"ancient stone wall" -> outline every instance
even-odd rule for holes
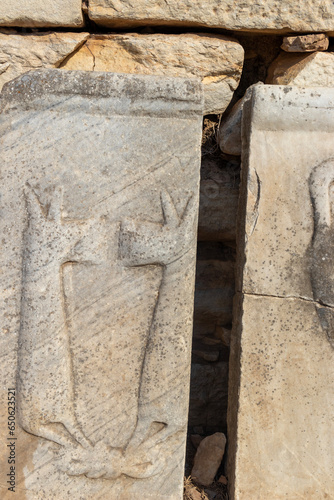
[[[227,483],[231,500],[332,498],[334,491],[331,481],[317,489],[306,474],[299,489],[291,486],[300,471],[277,445],[293,434],[269,419],[270,405],[246,388],[256,379],[265,388],[264,370],[275,370],[278,345],[289,342],[286,328],[273,333],[281,339],[266,358],[258,353],[268,348],[268,325],[259,327],[261,313],[288,316],[298,323],[298,315],[307,317],[305,329],[318,320],[316,335],[324,334],[323,346],[314,345],[314,337],[293,345],[295,362],[310,363],[302,343],[311,346],[320,365],[322,355],[327,368],[331,362],[333,338],[332,281],[324,282],[323,275],[332,276],[332,231],[326,232],[318,208],[317,172],[332,194],[334,148],[327,141],[324,154],[305,168],[305,127],[289,128],[289,111],[284,115],[277,101],[289,107],[288,90],[271,91],[269,85],[303,88],[333,87],[334,68],[334,7],[332,1],[218,0],[3,0],[0,6],[0,74],[2,130],[0,146],[3,158],[2,174],[1,293],[2,307],[1,340],[5,361],[1,379],[4,391],[13,380],[17,405],[26,408],[14,495],[5,476],[1,477],[2,498],[58,498],[66,489],[87,498],[180,500],[183,463],[189,375],[189,318],[194,303],[186,475],[191,475],[196,449],[198,454],[192,475],[195,486],[188,480],[185,496],[188,500],[228,498]],[[117,379],[122,368],[114,368],[114,360],[97,355],[98,363],[81,368],[72,361],[90,359],[92,350],[107,349],[107,341],[81,347],[80,332],[85,330],[85,320],[66,320],[65,331],[73,329],[74,345],[69,349],[57,338],[59,328],[50,326],[51,351],[59,357],[53,372],[54,385],[43,387],[49,367],[56,359],[43,350],[43,362],[36,358],[33,330],[52,323],[57,314],[71,317],[66,300],[74,282],[79,291],[74,308],[92,301],[99,287],[107,290],[106,262],[125,264],[124,283],[115,281],[118,330],[124,332],[124,340],[115,346],[130,363],[120,384]],[[67,448],[59,458],[60,463],[74,463],[75,478],[64,482],[53,467],[49,475],[38,472],[44,454],[52,461],[53,453],[44,442],[51,437],[47,423],[52,412],[54,441],[63,447],[64,431],[57,428],[67,422],[80,444],[87,436],[80,437],[73,416],[91,404],[94,392],[111,400],[101,406],[113,422],[113,402],[108,386],[97,389],[89,367],[106,372],[120,405],[114,429],[124,427],[123,439],[110,438],[117,467],[109,471],[107,450],[100,450],[101,459],[88,468],[90,454]],[[63,298],[56,308],[54,296],[44,297],[52,284],[46,280],[40,286],[21,259],[57,232],[52,214],[63,195],[65,200],[59,220],[80,220],[81,234],[72,242],[73,252],[59,258]],[[274,225],[263,225],[259,199],[277,203],[286,217],[289,196],[298,199],[298,189],[284,198],[289,177],[294,184],[303,186],[302,201],[307,222],[300,217],[292,228],[290,244],[271,257],[277,263],[274,277],[268,257],[264,272],[262,264],[272,243],[288,237]],[[271,284],[288,264],[280,260],[305,232],[309,241],[299,252],[309,252],[301,264],[297,249],[290,269],[291,281],[307,282],[307,291],[300,285],[298,293],[273,289]],[[269,152],[257,144],[259,132],[253,119],[254,95],[272,112],[270,127],[279,122],[277,145],[272,133]],[[94,230],[88,238],[82,223],[90,225],[92,208],[109,188],[99,177],[110,175],[120,188],[135,184],[133,192],[97,211]],[[193,218],[198,216],[195,294],[192,298],[194,245],[185,258],[174,240],[194,239],[194,227],[180,228],[193,199]],[[159,250],[146,258],[151,229],[138,227],[136,218],[163,226],[170,222],[176,238],[160,239]],[[257,426],[268,425],[275,435],[265,455],[255,445],[250,459],[237,441],[268,440],[264,432],[259,438],[247,421],[247,411]],[[73,368],[87,394],[78,410],[64,405],[60,394],[75,390],[62,375]],[[323,454],[334,461],[333,449],[319,438],[311,473],[322,486],[331,472],[324,463],[318,476],[314,462]],[[312,420],[309,426],[300,424],[298,432],[318,432],[308,411],[300,414],[283,397],[283,419]],[[324,404],[325,380],[331,385],[330,369],[315,365],[309,373],[322,374],[322,397],[311,392],[295,396]],[[114,242],[113,255],[104,256],[99,244],[109,222],[120,239]],[[261,481],[261,472],[271,458],[281,464],[268,490]],[[31,386],[61,406],[43,407],[43,397],[37,398],[41,420],[37,422],[30,395]],[[88,319],[97,333],[109,324],[106,304]],[[103,84],[95,82],[109,74],[118,93],[107,110]],[[101,438],[95,417],[90,423],[83,416],[79,428],[92,436],[86,447]],[[203,115],[199,204],[197,200],[198,126]],[[162,333],[161,345],[138,337],[137,318],[145,331]],[[155,174],[149,168],[167,155],[176,156],[175,164]],[[177,268],[170,257],[161,257],[167,240],[184,267]],[[56,181],[50,177],[48,151],[58,152]],[[7,440],[8,412],[7,404],[0,408],[2,438]],[[170,274],[172,283],[166,292],[167,310],[160,316],[164,285]],[[88,196],[70,197],[80,177]],[[321,269],[314,263],[327,247],[329,263]],[[76,73],[87,72],[79,91],[72,91]],[[112,153],[111,126],[119,135],[117,152]],[[289,140],[294,148],[304,147],[303,155],[287,155]],[[175,347],[165,331],[179,332],[180,344]],[[258,178],[252,169],[262,154],[263,170]],[[284,379],[292,364],[280,364],[279,380]],[[5,474],[11,471],[6,452],[0,456]],[[333,113],[330,99],[317,98],[329,114]],[[161,431],[166,448],[159,448],[153,437]],[[318,419],[334,419],[330,404]],[[290,92],[292,105],[300,109],[299,96]],[[247,240],[261,228],[267,237]],[[223,434],[227,435],[229,462],[223,456],[225,445]],[[23,97],[39,85],[40,96]],[[92,284],[90,301],[84,288],[85,280]],[[250,247],[256,263],[244,262]],[[253,470],[251,462],[257,452],[262,459]],[[302,106],[312,109],[312,91]],[[51,476],[50,489],[38,483]],[[310,311],[312,299],[319,305],[314,315]],[[299,445],[284,452],[299,455]],[[30,80],[17,79],[36,69]],[[269,221],[281,215],[269,212],[265,216]],[[252,413],[252,402],[260,405],[261,411]],[[136,255],[128,269],[127,259],[132,252]],[[111,125],[104,122],[106,115],[115,117]],[[82,487],[76,482],[79,475],[86,477]],[[143,179],[137,177],[136,168],[144,169]],[[313,111],[305,117],[305,123],[314,120]],[[167,359],[155,367],[155,356]],[[35,452],[32,435],[40,437]],[[20,220],[20,211],[34,214]],[[60,122],[54,125],[53,105]],[[49,87],[54,78],[58,82],[51,93]],[[267,286],[257,288],[259,276]],[[314,138],[308,156],[317,148]],[[175,423],[174,433],[170,433],[169,421]],[[289,475],[285,489],[278,486]],[[241,168],[244,186],[239,189]],[[77,272],[77,261],[86,271]],[[31,302],[40,319],[29,309]],[[289,400],[291,386],[285,381]],[[242,348],[248,358],[243,365]],[[298,165],[290,173],[290,162]],[[246,168],[253,172],[247,181]],[[66,191],[59,193],[59,181]],[[96,183],[92,194],[87,187]],[[268,296],[265,300],[248,295]],[[68,233],[58,236],[68,241]],[[289,138],[280,137],[286,129]],[[321,134],[332,134],[330,127]],[[85,85],[91,89],[87,99]]]

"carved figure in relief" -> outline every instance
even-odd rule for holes
[[[75,417],[71,359],[68,334],[67,299],[64,289],[63,278],[66,266],[78,263],[89,265],[94,262],[95,254],[94,244],[85,242],[92,226],[97,221],[67,221],[62,218],[62,188],[53,189],[51,204],[43,206],[34,190],[27,184],[25,195],[28,221],[24,237],[25,249],[23,261],[23,270],[20,331],[19,338],[17,383],[18,391],[18,414],[21,425],[26,431],[53,441],[64,446],[76,443],[89,448],[90,443],[81,430]]]
[[[314,298],[317,303],[317,311],[322,327],[326,334],[330,343],[334,347],[334,239],[334,226],[333,222],[334,212],[334,158],[330,158],[313,169],[309,182],[310,193],[314,212],[314,229],[312,241],[311,264],[311,280]]]
[[[121,223],[119,246],[119,258],[125,266],[142,266],[154,264],[163,266],[163,276],[152,320],[141,371],[137,426],[124,449],[112,448],[101,441],[94,444],[88,440],[79,426],[75,416],[71,358],[68,334],[68,304],[62,278],[67,265],[96,265],[101,257],[94,243],[93,233],[104,229],[103,221],[71,221],[62,219],[62,189],[56,188],[50,206],[43,206],[32,188],[28,186],[25,193],[27,203],[28,223],[25,235],[25,247],[18,366],[18,406],[20,423],[26,431],[61,445],[57,453],[59,467],[71,475],[85,475],[91,478],[117,478],[122,474],[135,478],[144,478],[159,473],[163,466],[165,458],[161,450],[167,439],[172,446],[174,439],[177,446],[177,434],[184,431],[184,425],[177,422],[170,424],[171,403],[166,401],[165,392],[170,389],[168,375],[161,372],[162,367],[151,366],[153,360],[159,359],[163,339],[164,347],[168,342],[170,351],[185,348],[177,337],[177,332],[184,327],[178,324],[179,316],[177,309],[183,307],[182,301],[175,301],[172,312],[169,305],[170,294],[175,294],[175,281],[183,279],[187,273],[187,253],[193,248],[196,231],[196,213],[194,196],[189,199],[183,214],[179,216],[170,195],[164,190],[161,194],[161,203],[164,219],[164,224],[126,220]],[[174,361],[172,355],[169,364],[173,365]]]

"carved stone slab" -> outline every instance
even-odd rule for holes
[[[334,158],[334,91],[330,89],[302,89],[266,85],[255,87],[251,98],[244,106],[242,194],[239,221],[238,291],[235,307],[237,318],[231,359],[229,415],[229,476],[232,500],[326,499],[334,497],[334,302],[333,212]]]
[[[36,500],[49,499],[181,500],[182,494],[184,458],[188,403],[201,131],[203,101],[200,81],[179,79],[56,70],[40,70],[25,75],[5,86],[1,103],[1,308],[1,442],[6,444],[1,454],[1,498]],[[6,443],[15,443],[15,493],[9,490],[7,473],[11,473]],[[7,410],[7,391],[11,402],[14,391],[16,406],[14,426]]]

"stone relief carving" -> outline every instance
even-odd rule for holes
[[[177,316],[170,309],[168,297],[175,292],[175,281],[180,271],[184,272],[184,259],[193,246],[196,226],[196,196],[190,196],[182,215],[178,214],[172,199],[167,191],[161,191],[161,201],[164,223],[160,224],[129,219],[121,221],[119,237],[119,261],[126,267],[157,265],[163,266],[163,274],[152,319],[141,369],[137,425],[125,448],[114,448],[101,441],[94,443],[85,435],[76,418],[75,411],[75,382],[73,378],[69,332],[71,320],[68,289],[70,279],[65,279],[69,268],[76,265],[93,266],[107,258],[106,248],[99,246],[94,235],[104,232],[103,241],[107,247],[107,225],[105,219],[71,220],[63,216],[61,187],[53,187],[47,191],[48,201],[43,200],[37,188],[27,185],[24,193],[27,211],[27,222],[24,238],[22,293],[17,376],[19,421],[23,429],[32,434],[56,443],[55,454],[59,468],[70,475],[84,475],[90,478],[114,479],[123,474],[133,478],[146,478],[160,472],[167,457],[160,451],[167,439],[172,446],[178,444],[177,435],[183,428],[176,423],[169,425],[169,408],[163,409],[154,392],[152,358],[160,348],[167,325],[174,332]]]
[[[334,254],[333,250],[334,240],[334,227],[333,223],[334,203],[334,159],[330,158],[313,169],[309,182],[310,193],[314,212],[314,229],[312,241],[311,262],[311,278],[314,300],[318,303],[316,307],[322,327],[326,334],[330,343],[334,348]]]

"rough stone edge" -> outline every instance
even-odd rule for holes
[[[243,309],[244,293],[240,292],[243,290],[243,271],[246,260],[245,252],[247,241],[246,227],[249,161],[250,142],[253,122],[253,101],[256,88],[254,85],[249,97],[245,102],[243,109],[241,127],[242,147],[241,177],[236,225],[237,257],[236,255],[236,292],[233,302],[233,325],[231,339],[229,365],[228,390],[227,431],[228,437],[227,460],[227,468],[229,495],[230,500],[235,500],[235,486],[237,474],[238,426],[240,382],[241,378],[241,359],[242,349],[241,344]]]
[[[252,126],[258,130],[277,131],[294,131],[302,129],[309,131],[326,131],[329,126],[334,127],[334,89],[326,87],[308,87],[302,88],[290,85],[266,85],[268,84],[255,87],[250,100],[250,105],[253,109]],[[314,117],[311,122],[305,120],[311,109]],[[267,103],[267,106],[260,105],[265,99]],[[247,123],[243,120],[243,126]]]
[[[243,26],[237,23],[228,22],[207,23],[199,21],[194,18],[181,19],[176,19],[172,16],[162,19],[151,16],[144,17],[134,14],[131,18],[125,14],[120,14],[112,16],[108,7],[88,7],[88,14],[89,18],[98,25],[107,27],[124,29],[127,28],[136,28],[144,26],[169,26],[189,28],[200,28],[221,29],[254,34],[277,34],[288,35],[292,33],[300,34],[307,33],[324,33],[332,37],[334,33],[334,23],[330,17],[328,23],[320,27],[314,27],[312,24],[303,22],[303,25],[298,27],[300,29],[295,29],[287,24],[281,26],[280,28]]]
[[[7,109],[20,103],[23,109],[27,109],[45,107],[45,103],[41,106],[41,100],[48,95],[50,99],[56,96],[77,96],[84,97],[92,105],[94,101],[106,101],[112,103],[118,113],[123,114],[150,111],[156,115],[160,110],[162,114],[173,115],[179,111],[186,114],[202,115],[203,107],[203,88],[200,78],[170,78],[147,75],[137,75],[118,73],[82,71],[72,71],[61,69],[43,69],[28,72],[5,84],[0,95],[0,114]],[[120,98],[127,101],[127,106],[120,104]]]
[[[228,432],[228,457],[227,464],[230,500],[237,500],[235,487],[238,474],[237,454],[238,450],[238,424],[240,384],[241,380],[242,332],[243,305],[245,297],[252,296],[243,287],[243,273],[246,260],[246,251],[248,234],[247,227],[248,183],[251,149],[253,130],[294,130],[301,127],[305,127],[305,118],[303,113],[293,113],[288,104],[293,96],[298,96],[302,105],[305,99],[307,113],[311,109],[317,113],[317,120],[308,123],[307,131],[320,130],[322,125],[326,129],[330,124],[334,129],[334,89],[326,88],[302,88],[286,86],[264,85],[253,87],[250,98],[245,102],[242,119],[242,164],[240,189],[237,220],[237,247],[236,270],[236,293],[233,306],[233,329],[231,339],[230,361],[229,365],[228,408],[227,420]],[[276,102],[280,112],[278,116],[269,100],[270,95]],[[272,296],[271,299],[304,300],[300,297],[278,297]],[[310,97],[314,97],[314,103],[309,104]],[[267,106],[260,105],[266,99]],[[330,109],[328,113],[324,114],[326,109]],[[300,106],[293,107],[300,110]]]

